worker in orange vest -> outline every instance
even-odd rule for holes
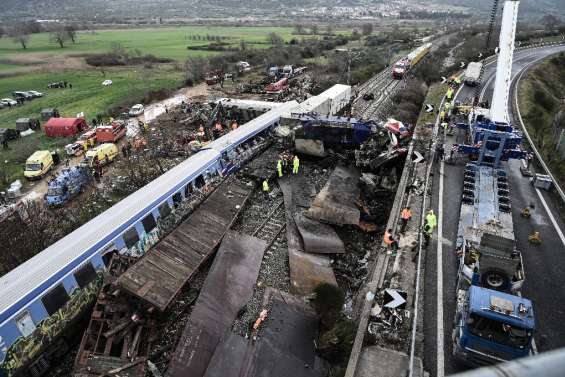
[[[400,233],[404,233],[408,222],[411,218],[412,217],[412,213],[410,207],[408,206],[404,208],[401,213],[401,229]]]
[[[388,229],[385,233],[383,239],[385,244],[394,251],[398,249],[398,243],[394,238],[392,234],[392,229]]]

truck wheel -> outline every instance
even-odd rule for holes
[[[504,271],[496,269],[490,269],[481,274],[481,282],[484,287],[491,289],[502,291],[507,290],[510,280],[506,273]]]

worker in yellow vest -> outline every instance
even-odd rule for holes
[[[263,184],[262,182],[262,187],[264,195],[267,199],[269,198],[269,194],[270,188],[269,189],[268,179],[264,179]]]
[[[280,158],[277,162],[277,168],[278,176],[280,179],[283,175],[282,165],[282,161]]]
[[[451,100],[453,96],[453,90],[452,88],[448,88],[446,95],[447,100],[451,101]]]
[[[432,231],[437,225],[437,219],[435,214],[433,210],[431,208],[428,212],[428,213],[426,216],[426,220],[427,224],[431,227]]]
[[[293,174],[298,174],[299,168],[299,159],[297,155],[295,155],[293,159]]]

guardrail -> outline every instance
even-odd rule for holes
[[[563,201],[565,202],[565,193],[556,180],[552,174],[549,168],[544,161],[541,155],[532,140],[523,121],[519,108],[518,97],[518,89],[520,81],[529,68],[536,64],[540,60],[544,58],[541,58],[537,60],[524,67],[520,73],[517,77],[514,86],[514,100],[512,103],[512,111],[517,116],[513,117],[519,122],[522,129],[523,133],[526,137],[535,156],[545,172],[551,179],[557,192]]]

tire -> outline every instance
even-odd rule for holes
[[[500,291],[504,291],[508,289],[510,284],[510,278],[504,271],[497,269],[491,269],[481,273],[481,283],[484,287],[495,290]]]

